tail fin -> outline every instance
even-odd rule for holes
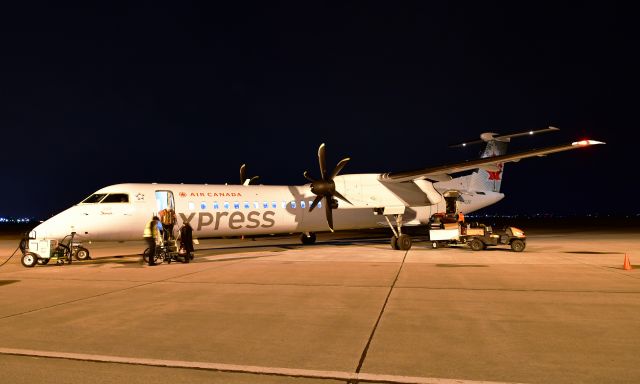
[[[472,144],[486,142],[485,148],[480,157],[485,158],[498,156],[506,154],[508,144],[512,138],[560,130],[551,126],[544,129],[533,131],[529,131],[506,135],[499,135],[496,133],[483,133],[480,137],[481,140],[472,141],[451,146],[452,147],[463,147]],[[480,168],[472,173],[469,177],[469,185],[470,189],[478,191],[486,191],[499,192],[501,185],[504,168],[504,163],[498,163],[496,167],[486,167]]]
[[[488,191],[499,192],[500,190],[504,168],[504,163],[498,163],[496,168],[480,168],[472,173],[470,180],[470,186],[473,190],[482,191]],[[485,148],[481,155],[481,158],[485,158],[498,156],[506,154],[509,139],[502,139],[494,133],[483,133],[481,136],[482,140],[486,142]]]

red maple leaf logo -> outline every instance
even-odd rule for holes
[[[184,192],[180,192],[179,195],[181,197],[186,197],[187,195],[188,194]]]
[[[487,171],[487,172],[489,175],[488,180],[501,180],[500,175],[502,171],[503,165],[504,164],[500,163],[496,166],[500,169],[497,171]]]

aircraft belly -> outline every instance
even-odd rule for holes
[[[377,222],[380,217],[373,214],[372,208],[364,208],[362,209],[337,209],[333,211],[334,230],[340,230],[351,229],[372,228],[381,226]],[[320,209],[316,214],[316,209],[305,217],[303,225],[299,228],[298,232],[321,232],[330,230],[327,223],[324,209]]]

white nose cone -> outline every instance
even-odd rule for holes
[[[59,240],[63,238],[76,230],[74,222],[76,220],[71,220],[73,207],[72,207],[56,215],[40,224],[33,229],[31,234],[36,236],[34,237],[38,239],[55,239]]]

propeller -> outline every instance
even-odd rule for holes
[[[311,191],[316,197],[310,207],[309,213],[314,209],[323,198],[325,199],[325,209],[327,222],[332,232],[333,230],[333,223],[332,210],[338,207],[338,202],[336,197],[341,199],[350,204],[353,204],[335,189],[334,179],[348,162],[351,158],[344,158],[338,163],[330,176],[327,171],[325,156],[325,145],[324,143],[319,146],[318,153],[319,165],[321,174],[321,178],[316,180],[310,177],[307,171],[304,172],[304,177],[311,182]]]
[[[255,185],[259,176],[254,176],[249,179],[247,179],[246,174],[246,164],[242,164],[240,168],[240,181],[242,185]]]

